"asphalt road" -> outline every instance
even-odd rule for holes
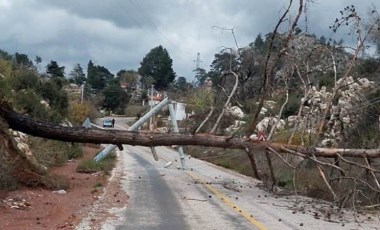
[[[149,148],[144,147],[124,145],[124,151],[118,151],[119,168],[120,166],[124,175],[121,179],[122,188],[129,196],[128,202],[124,208],[113,212],[119,219],[110,219],[104,222],[101,229],[155,229],[159,230],[194,229],[232,229],[236,230],[251,229],[377,229],[378,217],[372,216],[371,221],[364,221],[370,219],[365,216],[355,220],[353,213],[346,211],[331,215],[331,219],[327,219],[323,215],[315,219],[315,211],[322,214],[321,210],[329,210],[330,204],[325,202],[298,196],[276,196],[259,188],[260,182],[232,171],[216,166],[204,161],[186,156],[186,170],[181,170],[179,156],[176,150],[168,147],[156,147],[159,158],[159,162],[154,160]],[[116,128],[123,128],[125,121],[116,119]],[[167,168],[163,167],[169,162],[174,163]]]
[[[141,147],[124,146],[125,149],[119,153],[119,157],[125,170],[125,176],[122,182],[124,189],[129,196],[127,208],[118,214],[123,217],[122,223],[114,223],[111,228],[109,223],[103,229],[155,229],[159,230],[176,229],[258,229],[237,212],[232,209],[219,200],[216,195],[205,187],[200,178],[195,178],[195,171],[178,169],[179,165],[179,160],[178,153],[171,149],[164,147],[156,147],[160,160],[155,162],[149,148]],[[174,164],[167,168],[163,167],[172,160]]]
[[[125,215],[126,220],[124,224],[115,226],[115,229],[189,229],[181,209],[176,199],[173,199],[174,195],[170,188],[162,177],[159,171],[148,161],[137,152],[139,150],[133,150],[128,153],[132,159],[128,159],[129,162],[125,162],[134,173],[129,173],[128,180],[134,181],[133,186],[129,187],[128,191],[130,198]]]

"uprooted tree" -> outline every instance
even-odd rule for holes
[[[358,90],[358,85],[364,85],[368,83],[365,78],[354,70],[360,60],[360,55],[365,48],[366,39],[378,25],[378,21],[372,26],[363,27],[353,6],[347,7],[341,12],[341,16],[331,28],[335,31],[347,24],[353,25],[357,44],[347,58],[341,57],[343,47],[312,43],[310,37],[295,34],[298,22],[305,6],[305,2],[300,0],[295,19],[289,19],[293,1],[289,1],[289,5],[281,16],[273,31],[269,33],[263,46],[268,50],[263,56],[261,46],[259,54],[255,53],[259,47],[250,47],[253,49],[241,49],[236,45],[236,50],[231,48],[219,55],[212,74],[217,90],[209,111],[203,111],[201,122],[195,124],[190,134],[176,134],[146,133],[111,130],[88,129],[81,127],[66,127],[43,121],[15,112],[5,99],[1,97],[0,114],[10,129],[16,130],[35,136],[69,142],[122,144],[148,146],[194,145],[209,147],[240,149],[246,153],[250,161],[256,177],[264,179],[258,169],[255,158],[265,156],[269,170],[269,186],[273,189],[278,184],[275,164],[283,164],[292,174],[292,182],[294,193],[299,192],[300,173],[305,173],[305,169],[312,169],[324,185],[323,189],[330,193],[328,198],[343,207],[350,203],[352,207],[359,201],[366,205],[377,205],[380,201],[380,185],[378,177],[380,172],[377,168],[380,149],[350,148],[350,136],[368,119],[364,118],[356,122],[346,123],[359,117],[357,109],[362,110],[370,108],[377,112],[377,107],[373,107],[371,99],[359,96],[376,94],[376,89]],[[247,98],[254,100],[254,107],[243,131],[238,129],[230,134],[223,132],[226,124],[222,124],[227,110],[233,104],[239,104],[238,99]],[[268,141],[253,140],[247,137],[262,126],[263,117],[262,112],[267,100],[281,98],[282,105],[269,120],[272,124],[268,129]],[[281,139],[283,133],[276,130],[281,121],[289,102],[289,95],[298,89],[300,97],[296,105],[295,114],[291,114],[293,125],[289,132]],[[251,85],[259,81],[260,88],[254,93],[248,94]],[[279,32],[282,26],[290,20],[290,27],[283,33]],[[300,38],[306,40],[305,47],[295,47]],[[317,57],[325,57],[321,62]],[[323,78],[326,74],[333,78]],[[343,103],[342,98],[351,103]],[[326,147],[325,143],[330,143],[330,147]],[[359,107],[364,103],[366,107]]]

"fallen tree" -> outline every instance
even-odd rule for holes
[[[305,147],[294,145],[289,145],[280,143],[256,141],[246,138],[239,138],[213,135],[209,134],[183,135],[179,134],[145,133],[120,130],[108,130],[90,129],[82,127],[68,127],[47,122],[34,120],[28,116],[16,113],[3,99],[0,104],[0,115],[8,124],[11,129],[23,132],[27,134],[39,137],[69,142],[106,144],[105,143],[118,145],[122,144],[146,146],[161,146],[184,145],[195,145],[209,147],[214,147],[240,149],[249,151],[256,150],[267,150],[271,149],[280,152],[286,152],[303,157],[325,157],[329,158],[345,156],[344,157],[376,158],[380,157],[380,149],[349,149],[327,148]]]

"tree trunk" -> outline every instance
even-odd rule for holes
[[[262,150],[256,152],[265,152],[268,146],[278,152],[286,152],[290,150],[296,153],[300,153],[308,157],[323,157],[332,158],[340,155],[346,157],[360,157],[375,158],[380,157],[380,149],[352,149],[306,148],[301,146],[261,141],[255,141],[244,138],[235,138],[206,134],[188,135],[172,134],[150,133],[141,133],[133,131],[89,129],[82,127],[67,127],[47,122],[39,121],[34,120],[27,116],[19,114],[14,111],[2,100],[0,103],[0,116],[3,117],[11,129],[23,132],[27,134],[39,137],[69,142],[107,144],[105,143],[118,145],[122,144],[146,146],[160,146],[183,145],[193,145],[209,147],[218,147],[222,148]]]

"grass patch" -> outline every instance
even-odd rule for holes
[[[230,149],[208,148],[201,148],[193,146],[184,146],[184,151],[193,157],[206,160],[216,165],[226,168],[231,169],[244,175],[253,176],[253,171],[251,167],[250,162],[245,151],[240,150],[236,149]]]
[[[10,191],[18,188],[18,184],[14,177],[11,174],[10,167],[5,164],[0,164],[0,190]]]
[[[42,139],[42,138],[30,137],[31,144],[31,148],[35,156],[39,163],[48,167],[56,166],[60,166],[64,164],[68,159],[78,158],[83,155],[82,150],[79,143],[70,143],[58,141]]]
[[[60,175],[56,175],[52,174],[53,175],[46,175],[41,178],[41,182],[44,187],[50,190],[60,190],[62,189],[67,190],[69,187],[69,180],[65,177]]]
[[[137,117],[139,113],[140,115],[141,116],[149,110],[149,107],[147,106],[136,105],[138,104],[135,105],[128,105],[126,109],[125,110],[125,116],[130,117]]]
[[[116,154],[114,153],[109,153],[103,160],[99,161],[98,162],[93,159],[86,160],[81,162],[78,166],[76,170],[77,172],[84,173],[88,173],[103,172],[107,175],[109,175],[112,169],[114,168],[116,160]]]

